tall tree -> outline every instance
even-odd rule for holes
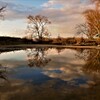
[[[48,30],[46,29],[46,25],[51,23],[48,19],[47,17],[39,15],[34,16],[30,15],[27,17],[29,21],[28,24],[28,29],[32,34],[32,36],[40,40],[42,40],[44,36],[48,36],[49,34]]]
[[[91,37],[91,38],[95,36],[96,35],[100,35],[100,14],[99,10],[95,9],[91,10],[93,9],[88,9],[90,10],[86,10],[84,13],[85,19],[86,17],[86,22],[89,28],[89,33]]]
[[[100,7],[99,9],[100,5],[100,0],[92,0],[92,2],[94,2],[96,6],[94,9],[88,9],[85,11],[83,13],[86,20],[86,24],[82,24],[78,25],[78,31],[77,29],[78,33],[77,31],[78,35],[80,33],[84,34],[88,36],[88,38],[93,39],[94,36],[96,36],[100,37]]]
[[[100,0],[92,0],[92,3],[93,1],[96,5],[96,9],[99,9],[100,5]]]

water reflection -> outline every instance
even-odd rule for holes
[[[77,57],[80,59],[82,59],[86,62],[85,63],[82,69],[83,69],[84,72],[88,73],[92,73],[96,74],[99,73],[100,75],[100,50],[96,49],[84,49],[79,51],[78,50]]]
[[[53,49],[52,48],[44,47],[36,47],[38,48],[28,49],[26,51],[27,55],[28,65],[30,67],[45,67],[51,60],[51,59],[47,57],[49,49]],[[62,52],[63,52],[63,51],[65,48],[58,47],[58,49],[56,46],[55,50],[59,53],[58,54]]]
[[[55,48],[58,53],[58,54],[64,51],[66,48],[62,47],[57,47]]]
[[[35,48],[26,50],[27,54],[28,66],[33,67],[43,67],[47,65],[50,61],[52,59],[50,59],[46,57],[47,55],[47,50],[50,48],[45,48],[37,47],[39,48]]]
[[[10,79],[10,84],[9,86],[6,82],[1,88],[0,86],[0,94],[1,100],[33,100],[33,96],[35,100],[48,100],[48,97],[52,99],[49,100],[66,100],[70,93],[70,97],[72,97],[71,94],[77,93],[77,97],[75,100],[81,100],[78,96],[80,95],[82,90],[86,89],[84,93],[88,94],[87,89],[88,88],[93,87],[97,81],[98,80],[100,80],[100,78],[98,78],[90,76],[90,74],[96,73],[100,73],[100,50],[92,49],[76,49],[74,50],[62,48],[52,48],[42,47],[38,47],[36,48],[30,48],[26,50],[19,51],[6,53],[0,55],[0,63],[3,65],[0,65],[0,77],[1,79],[6,80]],[[9,68],[9,74],[7,73],[6,75],[7,70],[3,67],[3,71],[1,70],[4,65]],[[73,99],[74,98],[70,99],[69,100],[74,100]]]
[[[8,82],[8,79],[6,75],[7,71],[5,67],[3,67],[0,63],[0,81],[3,80]]]

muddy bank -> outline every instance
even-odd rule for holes
[[[94,49],[92,48],[96,49],[100,49],[100,46],[84,46],[70,45],[55,45],[41,44],[32,44],[28,45],[24,44],[26,45],[2,45],[0,46],[0,50],[7,49],[20,48],[24,49],[22,48],[28,48],[41,47],[58,47],[71,48],[79,48],[90,49]]]

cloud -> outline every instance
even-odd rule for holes
[[[11,2],[5,1],[0,1],[0,6],[7,5],[7,7],[5,13],[5,18],[6,20],[10,20],[23,19],[24,17],[24,19],[30,14],[37,13],[38,12],[38,8],[37,10],[36,8],[31,6],[27,6],[23,4],[24,5],[20,4],[16,4]]]
[[[91,0],[49,0],[49,1],[45,3],[42,5],[41,5],[43,8],[43,14],[44,14],[50,18],[53,22],[56,25],[54,25],[56,28],[57,29],[56,32],[59,33],[64,34],[62,33],[66,34],[63,36],[69,36],[67,35],[71,36],[75,33],[75,29],[76,25],[84,22],[84,18],[82,14],[86,9],[93,8],[93,4],[89,1]],[[51,29],[52,30],[54,31],[52,26]]]
[[[65,20],[68,21],[71,19],[77,19],[78,17],[76,17],[76,15],[80,16],[78,15],[81,14],[83,11],[84,10],[90,7],[92,5],[88,2],[87,4],[87,2],[83,2],[84,0],[82,2],[79,0],[50,0],[42,5],[41,4],[42,8],[36,8],[31,6],[27,6],[23,4],[24,5],[20,4],[21,5],[17,4],[16,4],[10,1],[8,2],[7,0],[5,1],[0,1],[0,5],[8,4],[6,5],[8,5],[6,11],[6,17],[9,19],[15,19],[24,18],[30,14],[43,14],[47,16],[53,20],[54,23],[54,20],[58,22],[65,22]],[[74,14],[75,16],[73,16]]]
[[[2,21],[0,28],[0,35],[5,36],[13,36],[17,37],[21,36],[19,37],[23,37],[25,36],[25,32],[27,23],[26,20],[28,15],[32,14],[32,15],[36,14],[41,10],[37,8],[36,8],[33,6],[26,5],[22,4],[18,4],[15,2],[11,0],[7,1],[9,0],[0,0],[0,7],[3,6],[7,5],[6,11],[4,13],[4,19],[6,20]],[[17,33],[16,31],[17,29]]]
[[[23,61],[17,61],[5,60],[0,60],[0,65],[1,63],[3,67],[6,67],[10,69],[11,68],[15,68],[20,66],[24,66],[27,65],[27,62]]]
[[[43,4],[42,6],[45,7],[50,7],[55,5],[59,5],[58,4],[65,6],[63,5],[69,6],[72,2],[73,4],[76,3],[80,2],[80,0],[58,0],[60,1],[56,0],[49,0],[49,1]]]

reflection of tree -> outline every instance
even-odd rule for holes
[[[46,57],[47,52],[45,52],[49,49],[48,48],[44,48],[38,47],[39,48],[35,48],[28,50],[27,50],[28,64],[30,67],[37,67],[46,66],[46,65],[50,60],[50,59]]]
[[[54,49],[56,49],[58,53],[60,53],[64,50],[66,49],[63,47],[57,47]]]
[[[99,50],[93,49],[95,50],[92,50],[91,56],[90,54],[87,60],[87,63],[85,64],[84,71],[86,71],[90,73],[94,72],[99,73],[100,73],[100,50]]]
[[[2,67],[1,63],[0,66],[0,79],[2,79],[6,81],[8,81],[6,74],[6,68]]]
[[[78,58],[83,59],[84,59],[86,63],[85,64],[83,68],[83,72],[84,71],[88,73],[100,73],[100,50],[94,49],[90,49],[86,50],[87,49],[83,50],[83,51],[78,53],[77,56]]]

